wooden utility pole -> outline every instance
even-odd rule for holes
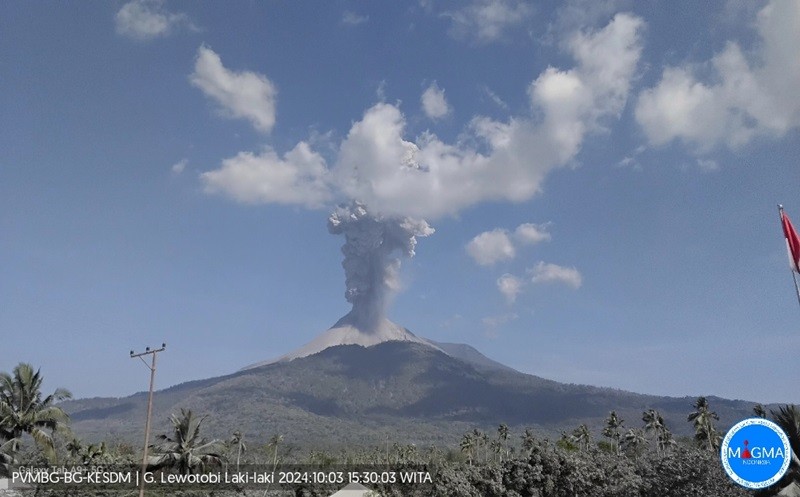
[[[148,347],[143,352],[136,354],[131,349],[130,354],[130,358],[139,358],[150,371],[150,379],[148,401],[147,415],[145,429],[145,434],[141,475],[139,497],[144,497],[145,480],[144,476],[147,468],[147,463],[152,407],[154,384],[154,380],[156,368],[156,357],[159,352],[163,352],[167,346],[163,342],[161,348],[152,350]],[[148,364],[142,356],[151,355],[151,364]]]

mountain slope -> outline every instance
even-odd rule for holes
[[[475,427],[496,427],[499,423],[533,427],[555,434],[584,422],[598,428],[611,409],[616,410],[630,427],[641,426],[641,412],[650,407],[659,409],[674,433],[689,434],[692,427],[685,421],[694,399],[657,397],[588,386],[563,384],[507,369],[482,367],[450,356],[432,346],[410,342],[386,342],[367,348],[355,345],[333,346],[313,355],[245,370],[230,375],[181,384],[156,393],[154,405],[154,434],[166,431],[168,415],[184,406],[209,417],[206,427],[210,435],[226,439],[235,429],[247,433],[250,439],[265,440],[277,432],[300,446],[326,447],[341,444],[374,444],[386,439],[420,443],[455,443],[461,433]],[[145,416],[146,395],[142,393],[121,399],[86,399],[67,402],[62,405],[72,415],[74,431],[90,440],[115,436],[139,441]],[[749,415],[751,403],[711,398],[711,407],[719,413],[723,427]]]

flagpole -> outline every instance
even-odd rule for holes
[[[800,289],[794,269],[790,269],[792,276],[799,305],[800,303]],[[779,215],[782,227],[783,225],[783,213],[784,209],[782,204],[778,204]],[[788,243],[788,239],[787,241],[785,237],[785,241]]]

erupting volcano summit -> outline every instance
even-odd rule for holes
[[[347,205],[340,205],[328,218],[328,230],[333,234],[344,234],[345,240],[342,250],[344,257],[343,266],[346,277],[345,299],[353,305],[352,310],[332,327],[304,346],[277,359],[276,361],[290,360],[314,354],[332,346],[353,344],[367,347],[389,341],[400,341],[415,342],[442,350],[427,340],[416,336],[405,328],[386,319],[386,312],[391,296],[399,289],[398,274],[401,262],[397,253],[407,257],[414,257],[417,238],[431,235],[435,231],[426,221],[405,217],[387,217],[369,213],[364,204],[355,201]]]

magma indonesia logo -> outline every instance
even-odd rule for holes
[[[723,466],[727,474],[737,483],[749,489],[761,489],[775,484],[784,476],[790,464],[792,452],[788,438],[781,428],[777,424],[762,418],[751,418],[742,421],[733,426],[727,433],[723,440],[721,447],[721,457]]]

